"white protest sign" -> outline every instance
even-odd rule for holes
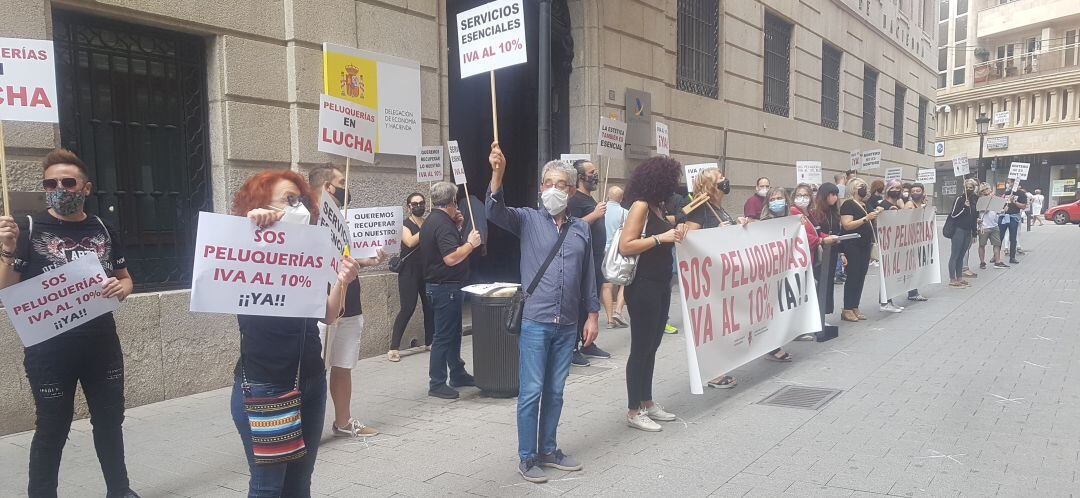
[[[48,40],[4,38],[0,38],[0,120],[58,123],[56,79],[55,72],[56,63],[53,42]]]
[[[118,298],[104,298],[100,288],[107,277],[99,259],[93,254],[86,254],[68,263],[0,290],[0,299],[7,311],[7,315],[25,347],[29,347],[57,336],[104,314],[119,309]]]
[[[861,170],[870,170],[879,168],[881,165],[881,150],[879,149],[873,150],[863,151],[861,157]]]
[[[685,336],[692,393],[701,394],[704,381],[731,371],[791,341],[802,334],[820,331],[821,325],[808,239],[804,225],[798,215],[750,223],[746,227],[732,226],[690,231],[676,249],[678,264],[677,270],[682,300],[683,327],[688,330]]]
[[[418,183],[442,181],[444,177],[443,156],[443,146],[425,146],[420,149],[419,153],[416,157],[417,170],[417,174],[416,178]]]
[[[460,151],[457,140],[448,141],[448,151],[455,183],[459,185],[467,184],[467,180]]]
[[[659,121],[655,123],[655,142],[657,154],[662,155],[669,155],[670,151],[669,130],[666,124]]]
[[[688,190],[693,191],[694,182],[697,175],[702,171],[709,168],[714,168],[718,167],[718,163],[702,163],[700,164],[684,165],[684,172],[686,177],[687,187]]]
[[[1008,178],[1012,179],[1027,180],[1029,175],[1030,163],[1012,162],[1010,166],[1010,170],[1008,176]]]
[[[854,150],[849,152],[849,170],[860,170],[862,163],[862,154],[860,150]]]
[[[952,159],[953,172],[954,170],[954,176],[959,177],[964,176],[970,173],[969,160],[966,155],[960,155],[956,156]]]
[[[349,255],[349,247],[351,242],[349,228],[335,198],[324,189],[321,196],[319,211],[317,221],[318,226],[327,227],[330,231],[330,240],[338,253],[347,256]]]
[[[917,182],[926,185],[932,184],[936,183],[936,169],[932,168],[920,168],[918,171]]]
[[[601,156],[606,156],[620,158],[624,157],[626,133],[627,127],[627,123],[607,118],[600,118],[600,122],[597,149],[597,154]]]
[[[820,185],[822,183],[822,165],[820,161],[796,161],[796,167],[797,173],[796,184],[806,183],[807,184],[815,184]]]
[[[1004,111],[999,111],[994,114],[993,120],[993,124],[997,125],[1000,124],[1007,124],[1009,120],[1010,116],[1010,111],[1006,110]]]
[[[941,283],[940,256],[938,249],[938,229],[933,208],[921,208],[884,211],[878,215],[876,237],[881,258],[880,285],[882,302],[928,284]]]
[[[400,252],[400,244],[403,222],[403,215],[401,206],[390,206],[386,207],[351,208],[346,212],[351,226],[352,246],[352,254],[354,258],[374,257],[380,249],[389,254],[396,254]]]
[[[895,167],[893,168],[887,168],[884,180],[887,182],[892,180],[896,180],[898,181],[902,180],[902,175],[903,171],[902,167]]]
[[[460,70],[460,78],[466,78],[473,75],[527,62],[524,8],[521,0],[497,0],[457,14],[457,36]]]
[[[289,317],[323,318],[326,312],[326,288],[335,280],[340,255],[332,244],[328,227],[279,222],[261,229],[245,217],[200,212],[194,259],[190,311],[201,312]]]
[[[591,156],[588,154],[572,154],[566,153],[560,155],[560,160],[568,163],[569,164],[573,164],[575,161],[580,160],[591,161]]]
[[[374,110],[348,101],[322,94],[320,100],[318,150],[324,152],[347,157],[368,163],[374,163],[374,141],[376,137],[376,115]]]

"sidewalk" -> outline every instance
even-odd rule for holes
[[[657,358],[656,399],[681,418],[654,435],[626,427],[624,367],[629,348],[629,329],[601,330],[599,343],[616,357],[571,371],[559,439],[562,448],[585,463],[584,472],[548,472],[552,481],[542,486],[523,482],[516,472],[515,401],[483,398],[471,387],[455,402],[426,396],[427,354],[407,355],[396,365],[381,357],[362,361],[354,372],[354,415],[384,433],[363,442],[327,438],[320,450],[312,491],[322,496],[548,496],[864,496],[872,494],[899,496],[1080,496],[1080,371],[1075,366],[1080,350],[1080,229],[1049,225],[1020,233],[1021,246],[1030,252],[1012,270],[981,270],[971,289],[955,290],[938,284],[921,290],[931,301],[913,304],[902,314],[881,314],[876,309],[876,273],[869,276],[863,310],[869,321],[841,325],[839,338],[825,343],[796,342],[787,347],[796,361],[785,364],[757,360],[733,372],[740,382],[736,388],[689,395],[683,335],[666,336]],[[227,389],[130,409],[125,424],[129,471],[135,489],[143,496],[244,496],[248,470],[229,414]],[[87,420],[75,421],[61,469],[61,496],[101,496],[104,490]],[[0,496],[24,495],[30,432],[0,438]],[[786,384],[836,388],[844,391],[818,411],[755,404]],[[471,365],[471,338],[466,338],[462,351]],[[680,322],[675,300],[671,322]]]

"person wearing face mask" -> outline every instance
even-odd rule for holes
[[[124,360],[113,313],[109,312],[50,339],[24,349],[24,369],[34,400],[36,429],[30,444],[28,496],[56,496],[61,457],[72,421],[77,382],[83,388],[93,427],[94,444],[109,497],[138,497],[130,488],[125,460],[122,427],[124,416]],[[86,200],[93,190],[85,164],[72,152],[58,148],[44,157],[42,184],[48,209],[18,222],[10,216],[0,216],[0,288],[5,288],[70,262],[83,255],[92,254],[99,260],[107,276],[100,289],[105,297],[115,297],[122,301],[132,293],[133,286],[119,232],[108,226],[98,217],[85,212]]]
[[[602,284],[601,291],[601,301],[606,311],[607,329],[628,327],[622,316],[622,311],[625,306],[623,287],[612,284],[605,279]],[[608,188],[607,197],[607,209],[605,215],[605,255],[613,239],[614,233],[623,225],[627,212],[621,205],[623,197],[623,188],[613,185]]]
[[[839,189],[835,184],[825,183],[819,189],[812,201],[806,216],[819,237],[819,244],[829,246],[839,243],[838,237],[842,232],[839,209]],[[831,259],[827,261],[820,261],[816,251],[811,253],[815,259],[813,268],[816,281],[826,280],[826,292],[823,309],[825,315],[832,314],[834,306],[834,294],[833,289],[837,266],[841,256],[835,249],[831,254]],[[824,315],[822,319],[824,324]]]
[[[844,201],[840,208],[840,218],[843,234],[859,234],[858,238],[845,240],[842,246],[847,262],[847,271],[848,277],[844,285],[844,306],[840,318],[845,321],[856,321],[868,319],[858,310],[870,261],[870,257],[874,239],[874,229],[872,224],[880,211],[875,209],[868,209],[867,204],[870,200],[870,190],[865,181],[859,178],[849,180],[848,187],[849,198]]]
[[[424,290],[424,280],[422,259],[418,253],[420,248],[420,234],[424,221],[424,215],[426,211],[426,199],[422,194],[415,192],[408,196],[405,204],[409,214],[403,223],[402,240],[403,253],[399,256],[398,283],[400,309],[394,321],[388,360],[392,362],[400,362],[399,348],[404,331],[415,310],[418,298],[422,306],[425,335],[425,349],[430,351],[434,332],[434,318],[430,301]]]
[[[744,217],[751,219],[759,219],[762,211],[766,203],[765,198],[770,187],[770,180],[766,177],[759,177],[755,184],[755,193],[744,204]]]
[[[604,220],[608,203],[597,203],[591,195],[600,185],[599,170],[593,162],[582,159],[572,163],[576,173],[576,188],[568,200],[567,208],[569,215],[583,220],[590,225],[595,273],[593,277],[596,281],[596,288],[600,289],[605,280],[601,270],[606,242],[606,232]],[[573,356],[573,365],[590,366],[589,357],[606,359],[612,356],[594,343],[583,347],[583,331],[584,321],[578,321],[578,338]]]
[[[906,184],[908,195],[908,200],[905,205],[904,209],[914,209],[923,208],[927,205],[924,196],[924,186],[918,182],[913,184]],[[908,301],[924,302],[929,300],[920,293],[918,289],[911,289],[908,293]]]
[[[998,269],[1010,268],[1001,259],[1001,242],[998,225],[998,214],[995,210],[986,209],[977,212],[978,220],[978,247],[980,263],[980,269],[987,269],[985,249],[988,241],[992,248],[992,256],[991,263],[993,268]],[[985,182],[979,185],[979,198],[987,198],[993,196],[994,192],[993,186]]]
[[[904,209],[905,204],[902,198],[902,186],[900,181],[896,180],[890,180],[885,187],[883,199],[878,204],[879,208],[886,211]],[[902,312],[905,308],[894,304],[893,299],[889,299],[885,302],[880,303],[880,311],[885,312],[898,313]]]
[[[799,215],[807,231],[807,238],[811,253],[815,252],[819,243],[818,233],[805,216],[788,202],[788,193],[784,188],[774,187],[767,192],[766,205],[761,214],[760,219],[766,220],[794,215]],[[776,348],[765,355],[764,358],[771,361],[784,362],[790,362],[794,357],[780,348]],[[796,190],[798,196],[809,199],[811,189],[808,184],[800,184]]]
[[[317,320],[311,318],[245,315],[236,315],[241,336],[239,357],[235,370],[230,407],[234,423],[241,437],[249,465],[249,496],[310,496],[311,479],[322,435],[326,404],[327,384]],[[235,195],[231,211],[234,215],[247,217],[257,226],[262,228],[284,224],[311,224],[315,221],[312,213],[317,211],[313,199],[314,193],[300,175],[288,170],[272,170],[257,174],[248,179]],[[284,395],[297,387],[301,394],[301,425],[306,455],[296,460],[270,464],[256,463],[252,449],[252,432],[244,402],[249,398],[272,398]],[[349,257],[343,257],[338,267],[337,277],[330,290],[326,300],[324,323],[333,324],[342,312],[344,289],[357,278],[358,264]]]
[[[544,208],[514,208],[506,206],[502,189],[506,160],[496,141],[489,155],[492,173],[485,204],[489,221],[520,238],[520,272],[522,284],[528,288],[522,316],[519,340],[519,371],[520,385],[517,408],[519,472],[526,481],[541,483],[547,480],[543,467],[566,471],[581,471],[582,464],[564,453],[557,447],[556,436],[563,404],[563,394],[578,329],[583,329],[585,347],[591,345],[597,337],[600,305],[597,293],[590,225],[569,213],[567,199],[575,190],[575,180],[581,172],[562,161],[550,161],[543,167],[540,194]]]
[[[949,287],[956,288],[964,288],[969,287],[970,283],[963,279],[964,260],[971,244],[972,236],[976,229],[976,222],[975,209],[977,202],[975,190],[977,186],[977,181],[970,178],[964,181],[965,191],[958,196],[953,203],[949,215],[950,219],[956,226],[955,231],[951,238],[951,252],[948,262],[948,269],[950,278]]]
[[[999,236],[1004,243],[1006,231],[1009,233],[1009,259],[1008,263],[1014,265],[1019,264],[1017,257],[1019,250],[1017,240],[1021,212],[1027,208],[1028,202],[1028,197],[1024,191],[1020,188],[1015,180],[1010,182],[1006,190],[1007,198],[1005,212],[1000,216],[999,225]]]
[[[876,210],[879,205],[884,198],[885,184],[884,180],[880,179],[876,179],[870,183],[869,192],[869,196],[867,200],[867,208],[870,210]]]

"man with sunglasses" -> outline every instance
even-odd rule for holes
[[[82,385],[91,419],[95,446],[109,497],[137,497],[130,487],[124,456],[122,425],[124,417],[124,360],[113,314],[107,313],[48,340],[24,349],[24,367],[35,400],[36,428],[30,450],[28,496],[56,496],[61,456],[72,422],[76,384]],[[0,218],[0,288],[5,288],[85,256],[98,258],[108,277],[102,284],[102,295],[124,300],[133,289],[118,231],[106,226],[100,218],[85,212],[84,205],[92,190],[85,164],[69,150],[53,150],[43,160],[43,185],[48,209],[18,222],[7,215]]]
[[[567,210],[569,215],[580,219],[589,224],[592,239],[595,276],[591,276],[596,280],[596,288],[600,289],[606,281],[600,268],[605,254],[606,238],[605,218],[607,206],[607,202],[598,204],[592,195],[600,183],[600,172],[594,163],[584,158],[574,161],[573,166],[577,174],[574,194],[568,199]],[[603,350],[594,343],[587,346],[582,345],[584,338],[583,329],[585,321],[581,320],[578,325],[578,339],[572,359],[572,364],[580,366],[589,366],[590,362],[587,357],[606,359],[611,358],[611,354]]]

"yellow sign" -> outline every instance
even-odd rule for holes
[[[378,96],[378,78],[376,61],[338,52],[324,51],[324,93],[339,98],[353,102],[377,110]]]

